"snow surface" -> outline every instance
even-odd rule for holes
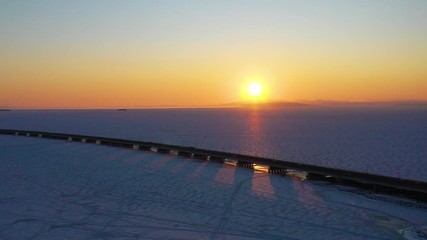
[[[402,231],[427,224],[427,204],[410,200],[364,192],[348,187],[338,187],[319,182],[300,181],[289,177],[255,172],[248,169],[161,154],[89,144],[24,137],[0,136],[0,239],[236,239],[399,239],[404,236]]]

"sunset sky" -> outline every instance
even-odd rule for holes
[[[360,101],[395,100],[427,100],[427,0],[303,0],[288,1],[282,0],[217,0],[149,0],[145,1],[75,0],[36,0],[30,1],[0,0],[0,107],[47,108],[90,108],[168,106],[206,106],[246,100],[245,90],[252,81],[262,84],[265,100],[279,100],[290,101],[322,99]]]

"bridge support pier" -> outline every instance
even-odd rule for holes
[[[220,163],[224,163],[225,162],[225,158],[220,157],[210,156],[209,161]]]
[[[193,158],[195,159],[204,160],[209,160],[209,156],[208,155],[198,154],[193,154]]]
[[[194,157],[192,156],[194,155],[190,152],[183,151],[179,151],[177,155],[180,156],[190,158]]]
[[[139,146],[138,149],[138,150],[147,151],[151,151],[151,147],[149,146],[141,145],[137,145]]]
[[[159,153],[166,154],[170,154],[170,149],[162,148],[158,148],[156,152]]]
[[[96,143],[97,140],[88,138],[86,139],[86,143]]]
[[[133,149],[133,144],[127,143],[122,143],[120,144],[119,142],[118,146],[121,147],[131,149]]]
[[[253,170],[253,166],[254,164],[253,163],[242,161],[238,161],[236,165],[237,167],[248,168],[252,168]]]
[[[278,174],[280,174],[285,175],[287,171],[287,169],[278,167],[270,166],[268,170],[269,173]]]
[[[325,178],[328,178],[324,175],[313,173],[307,173],[306,178],[310,180],[328,180]]]

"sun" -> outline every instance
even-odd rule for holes
[[[256,82],[253,82],[249,84],[247,90],[248,95],[252,97],[253,98],[257,98],[261,96],[263,91],[262,86],[260,83]]]
[[[257,77],[249,77],[251,78],[246,78],[244,82],[243,80],[240,90],[241,98],[244,102],[256,104],[264,102],[268,99],[269,91],[269,84],[263,78]]]

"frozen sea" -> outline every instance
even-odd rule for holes
[[[5,240],[106,239],[134,240],[141,239],[285,239],[295,240],[316,239],[374,239],[378,240],[407,239],[414,240],[427,239],[427,204],[412,200],[361,191],[348,187],[336,186],[321,182],[301,181],[294,178],[254,171],[249,169],[169,155],[91,144],[17,136],[0,136],[0,238]]]
[[[0,112],[0,128],[20,129],[69,133],[113,137],[172,144],[238,153],[358,171],[409,179],[427,181],[427,118],[427,107],[406,106],[396,107],[373,107],[296,107],[263,109],[131,109],[127,111],[107,110],[16,110],[8,112]]]

